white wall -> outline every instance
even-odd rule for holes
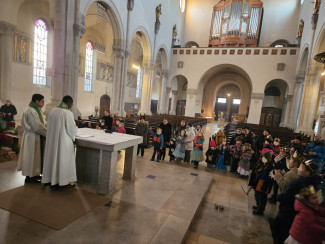
[[[263,102],[262,107],[270,107],[282,109],[283,107],[283,100],[281,100],[279,96],[265,96]]]

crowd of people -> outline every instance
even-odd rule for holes
[[[288,145],[282,145],[280,138],[273,138],[269,130],[265,129],[262,134],[257,137],[250,131],[249,127],[237,128],[235,134],[228,140],[222,130],[218,130],[209,140],[207,150],[203,148],[205,139],[201,124],[195,127],[189,122],[182,120],[180,125],[173,131],[172,126],[165,117],[157,129],[150,128],[144,116],[141,116],[135,127],[135,135],[143,136],[143,142],[138,145],[137,154],[143,156],[148,140],[148,132],[153,136],[153,153],[150,160],[158,162],[165,159],[168,150],[169,162],[193,164],[193,168],[198,168],[200,162],[205,161],[208,168],[213,168],[224,171],[228,170],[242,178],[247,178],[249,188],[246,194],[253,190],[256,202],[252,210],[253,215],[263,216],[268,202],[272,204],[279,202],[279,210],[277,216],[273,219],[269,219],[274,243],[321,243],[325,238],[325,210],[324,206],[325,190],[324,180],[325,166],[325,144],[320,135],[316,135],[313,142],[304,147],[300,136],[296,136]],[[59,106],[51,110],[46,124],[41,109],[44,105],[44,97],[40,94],[34,94],[31,101],[22,116],[22,125],[24,132],[17,169],[21,171],[25,177],[25,183],[41,183],[56,188],[72,188],[76,186],[70,183],[77,181],[74,154],[74,142],[77,130],[73,115],[69,110],[73,104],[73,98],[66,95]],[[106,109],[104,116],[101,118],[99,128],[119,133],[126,133],[123,118],[114,119]],[[4,119],[12,121],[17,111],[8,99],[1,109]],[[319,202],[316,193],[320,189],[324,198]],[[90,127],[87,122],[83,121],[79,124],[79,128]]]

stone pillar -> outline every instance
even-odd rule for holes
[[[287,95],[287,97],[285,99],[283,106],[281,118],[280,126],[288,126],[289,124],[290,117],[292,106],[293,108],[293,102],[292,104],[293,98],[295,96],[291,95]]]
[[[123,71],[123,60],[125,52],[125,50],[121,48],[123,47],[116,45],[118,46],[113,46],[114,55],[115,55],[113,84],[112,99],[111,113],[113,114],[122,115],[120,96],[121,92],[121,83],[123,84],[121,80]]]
[[[249,113],[247,123],[258,124],[259,124],[260,120],[262,106],[264,97],[264,93],[252,93],[251,97],[251,101],[249,109]]]
[[[164,101],[165,102],[165,106],[164,109],[165,107],[164,113],[168,114],[169,112],[169,100],[171,89],[171,87],[167,87],[166,90],[166,97]]]
[[[169,112],[170,115],[176,115],[177,98],[178,92],[177,90],[176,90],[172,90],[172,95],[171,104],[171,108]]]
[[[51,81],[51,95],[52,95],[50,103],[46,105],[45,111],[45,115],[48,115],[52,108],[56,107],[61,101],[63,97],[64,85],[65,74],[66,48],[66,0],[60,1],[53,1],[54,8],[53,15],[53,59],[52,68],[49,68],[52,78]]]
[[[158,113],[165,113],[166,109],[165,107],[166,105],[166,99],[169,100],[169,95],[167,98],[166,92],[168,77],[168,71],[164,71],[166,70],[162,71],[162,75],[161,90],[159,105],[159,108]]]
[[[185,116],[194,117],[196,110],[195,112],[196,105],[197,89],[187,89],[186,107],[185,112]]]
[[[142,86],[141,103],[141,107],[139,113],[139,114],[143,114],[150,115],[152,114],[150,109],[151,105],[151,98],[152,78],[152,74],[154,69],[153,64],[143,64],[143,77]]]
[[[291,128],[296,128],[297,124],[299,110],[302,94],[303,86],[305,78],[306,77],[300,76],[296,76],[296,80],[294,89],[292,105],[291,110],[289,106],[289,120],[287,124],[285,122],[285,125]]]
[[[17,27],[13,25],[6,22],[0,22],[0,33],[2,33],[2,39],[0,43],[1,53],[0,51],[1,56],[0,58],[1,62],[0,79],[1,99],[4,103],[6,99],[13,99],[11,92],[11,77],[12,69],[13,53],[14,35],[16,28]]]
[[[317,95],[319,91],[319,78],[317,74],[319,73],[317,67],[313,67],[313,70],[309,73],[307,77],[306,77],[308,81],[306,85],[306,91],[305,95],[304,104],[301,116],[300,115],[301,121],[300,127],[299,129],[301,132],[311,136],[314,134],[313,127],[312,129],[315,116],[316,109],[316,105],[318,101],[318,97]]]
[[[321,134],[323,139],[325,138],[325,92],[324,90],[320,92],[320,96],[319,105],[317,112],[318,118],[318,123],[319,121],[318,127],[317,134]]]

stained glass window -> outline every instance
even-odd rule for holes
[[[47,27],[44,21],[38,18],[35,22],[34,34],[34,38],[33,63],[33,83],[35,84],[42,85],[46,85],[46,77],[47,55],[47,44],[48,34]]]
[[[93,47],[91,43],[92,42],[87,42],[86,46],[86,50],[85,67],[85,77],[84,90],[87,91],[92,91],[92,80],[93,62]]]
[[[137,81],[136,94],[136,98],[140,98],[141,97],[142,89],[142,72],[140,67],[138,70],[137,77]]]

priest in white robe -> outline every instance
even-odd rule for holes
[[[75,159],[74,143],[77,130],[73,113],[68,110],[72,107],[73,101],[72,96],[65,96],[59,106],[51,110],[48,117],[47,128],[47,138],[45,150],[44,165],[42,183],[47,184],[51,184],[51,187],[63,188],[70,188],[76,186],[70,183],[77,181]]]
[[[26,176],[25,183],[40,183],[41,176],[43,163],[44,147],[46,132],[45,122],[41,109],[44,105],[44,96],[40,94],[35,94],[32,96],[32,100],[29,105],[24,112],[22,118],[22,126],[24,131],[20,153],[17,168],[18,171],[22,171],[22,175]]]

